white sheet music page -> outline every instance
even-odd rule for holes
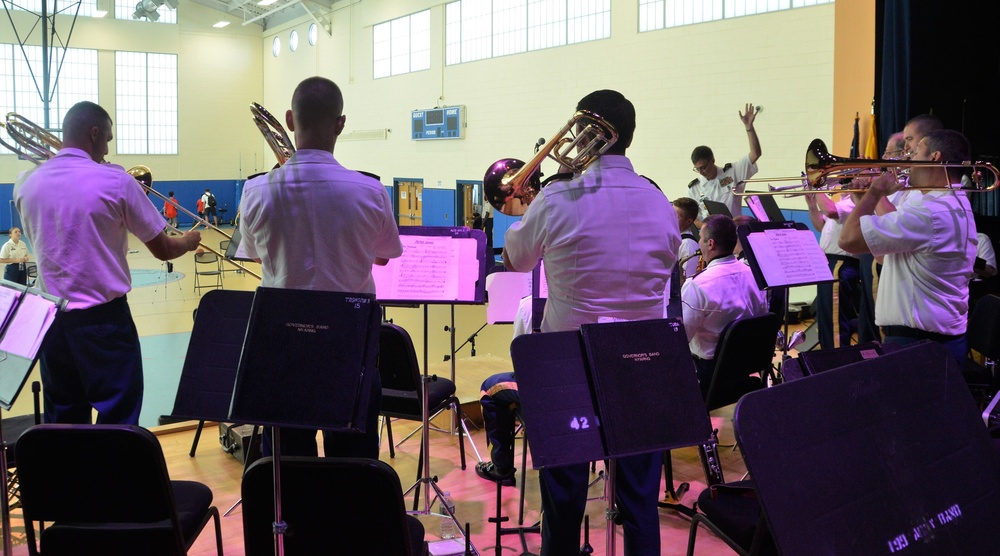
[[[0,350],[5,351],[32,360],[37,353],[45,334],[52,323],[58,311],[57,306],[46,298],[36,295],[25,295],[9,324],[3,338],[0,342]]]
[[[376,285],[376,295],[379,300],[410,301],[475,301],[477,281],[479,277],[480,265],[477,253],[478,243],[475,238],[454,238],[450,236],[410,235],[400,235],[404,250],[402,256],[390,260],[386,266],[373,265],[373,275]]]
[[[23,294],[23,292],[13,288],[0,286],[0,330],[6,324],[11,314],[13,308]]]
[[[806,284],[834,280],[826,258],[812,230],[788,229],[767,230],[747,235],[748,242],[769,287]]]

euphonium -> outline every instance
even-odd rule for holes
[[[618,134],[613,125],[594,112],[581,110],[576,112],[563,128],[526,163],[518,159],[508,158],[497,161],[487,171],[483,180],[486,199],[501,213],[510,216],[521,216],[541,188],[539,168],[546,157],[551,158],[573,173],[580,173],[595,160],[607,151],[618,139]]]

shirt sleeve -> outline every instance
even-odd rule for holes
[[[7,259],[11,258],[11,245],[8,241],[0,247],[0,258]]]
[[[749,154],[742,158],[733,164],[734,192],[743,192],[745,188],[745,180],[749,179],[757,173],[758,169],[757,165],[750,161]]]
[[[919,203],[909,203],[902,206],[898,210],[881,215],[867,215],[861,217],[860,223],[863,236],[872,254],[878,256],[895,253],[917,252],[930,245],[934,232],[934,223],[931,214]]]
[[[544,245],[546,230],[546,204],[543,190],[537,194],[520,220],[512,224],[505,234],[504,250],[508,259],[515,270],[525,272],[530,271],[544,254]]]
[[[686,280],[682,287],[681,297],[682,301],[682,321],[684,325],[688,341],[690,342],[698,330],[702,328],[704,320],[705,311],[703,310],[706,303],[706,297],[701,289],[694,280]]]
[[[391,201],[385,188],[380,185],[379,187],[381,195],[380,199],[383,209],[383,228],[380,235],[377,239],[375,252],[377,257],[385,259],[391,259],[401,256],[403,252],[403,248],[393,213]]]
[[[256,249],[256,243],[254,235],[254,222],[257,209],[254,203],[256,198],[255,192],[257,188],[252,187],[252,180],[245,185],[240,207],[239,231],[241,236],[239,250],[243,254],[248,258],[253,259],[260,259],[262,258]]]
[[[163,216],[147,196],[142,186],[130,175],[123,172],[121,184],[123,204],[124,219],[126,228],[142,242],[147,243],[163,232],[167,224]]]

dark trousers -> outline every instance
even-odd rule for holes
[[[834,349],[833,303],[834,286],[838,286],[838,317],[840,346],[848,346],[851,342],[851,330],[850,321],[857,316],[857,304],[861,286],[858,259],[827,255],[831,270],[834,274],[835,282],[817,284],[816,312],[816,319],[819,331],[819,339],[822,349]]]
[[[657,505],[661,475],[662,453],[655,453],[617,459],[615,485],[615,498],[622,522],[624,537],[624,555],[629,556],[658,556],[660,552],[659,517]],[[579,553],[582,520],[585,511],[589,478],[589,464],[577,464],[563,467],[546,468],[539,471],[542,500],[542,556],[572,556]]]
[[[859,267],[861,282],[860,300],[858,318],[858,339],[860,343],[881,340],[881,335],[878,327],[875,323],[875,305],[874,294],[876,286],[876,281],[881,265],[877,265],[872,254],[860,254],[859,259]]]
[[[968,355],[967,350],[967,340],[965,334],[951,337],[946,340],[931,338],[916,337],[921,331],[916,331],[917,335],[898,335],[888,330],[886,330],[884,344],[907,345],[912,344],[925,339],[931,339],[943,345],[948,352],[955,360],[959,369],[964,368],[965,362]]]
[[[27,272],[24,263],[12,263],[5,265],[3,279],[9,281],[24,285],[27,285]]]
[[[141,349],[137,332],[125,296],[95,307],[62,312],[58,314],[42,345],[40,359],[40,369],[43,386],[45,423],[88,424],[92,422],[92,408],[98,411],[97,424],[138,424],[143,395],[143,379]]]
[[[500,473],[505,473],[514,468],[514,455],[513,448],[515,433],[515,411],[520,403],[520,399],[513,372],[493,375],[485,380],[481,387],[482,393],[480,401],[482,408],[486,436],[491,448],[491,459]]]
[[[703,399],[707,400],[708,392],[714,372],[715,363],[714,359],[702,359],[695,356],[694,360],[697,376]]]
[[[379,452],[379,440],[378,419],[381,406],[382,393],[380,376],[376,373],[373,378],[369,401],[365,432],[359,433],[323,430],[324,457],[360,457],[378,460]],[[315,457],[319,454],[316,439],[317,430],[282,427],[280,434],[281,441],[280,446],[282,456],[302,456]],[[267,456],[272,455],[273,438],[270,427],[264,427],[262,439],[262,455]]]

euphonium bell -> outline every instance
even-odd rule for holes
[[[607,151],[618,139],[618,135],[612,124],[593,112],[582,110],[576,112],[563,128],[526,163],[517,159],[509,158],[496,161],[487,171],[483,180],[485,196],[488,202],[501,213],[510,216],[521,216],[543,185],[540,181],[540,167],[545,158],[551,158],[573,173],[580,173],[595,160]]]

